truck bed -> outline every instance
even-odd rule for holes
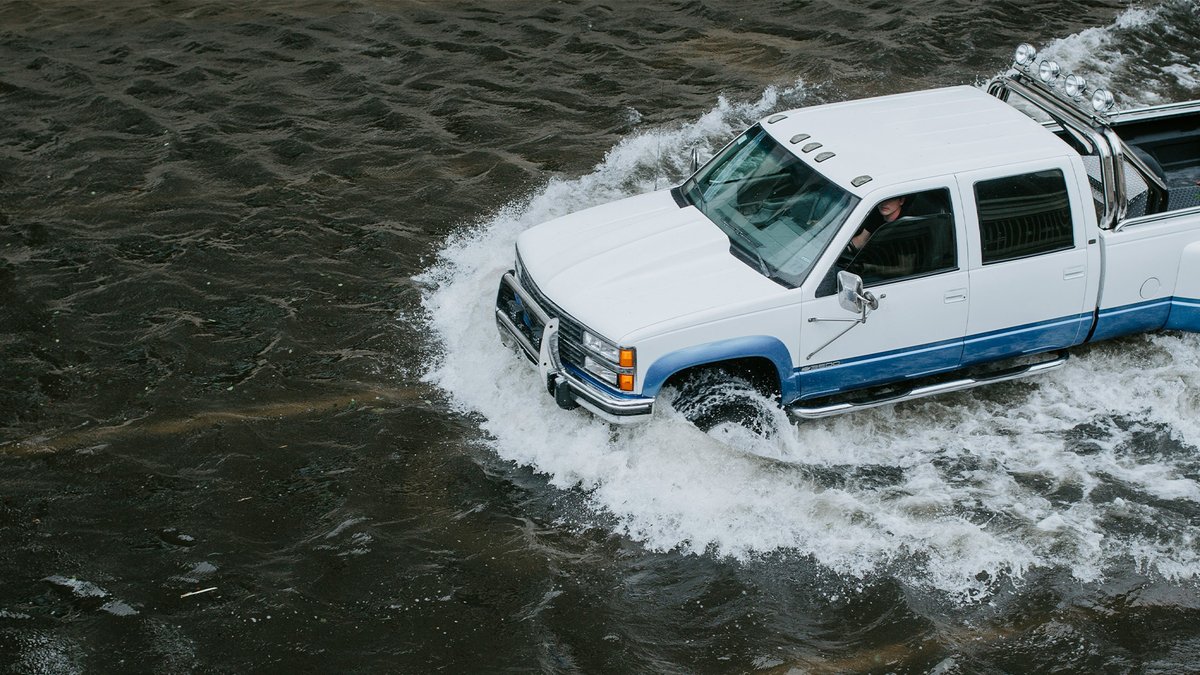
[[[1160,168],[1169,192],[1167,210],[1171,211],[1200,206],[1200,151],[1200,107],[1190,106],[1180,111],[1154,117],[1140,118],[1134,114],[1126,121],[1114,121],[1113,128],[1126,144],[1135,150],[1139,149],[1155,161],[1150,168]]]

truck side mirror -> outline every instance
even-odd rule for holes
[[[837,273],[838,298],[840,306],[848,311],[865,315],[866,309],[874,310],[878,308],[878,299],[868,291],[864,291],[861,277],[850,272],[843,270]]]
[[[808,355],[807,360],[811,358],[858,325],[865,323],[868,310],[874,310],[878,308],[878,300],[874,294],[869,291],[864,291],[861,277],[850,272],[843,270],[837,273],[838,300],[841,307],[858,315],[856,319],[810,317],[807,322],[838,322],[848,324],[845,329],[830,338],[823,344]]]

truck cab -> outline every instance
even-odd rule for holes
[[[495,315],[502,338],[532,362],[561,407],[582,407],[617,424],[646,418],[665,389],[709,372],[754,382],[799,417],[820,417],[1032,374],[1063,366],[1069,348],[1094,339],[1165,327],[1200,330],[1200,198],[1200,187],[1183,184],[1200,162],[1200,102],[1114,115],[1100,111],[1112,96],[1081,87],[1071,96],[1028,49],[1009,72],[984,89],[953,87],[817,106],[770,115],[734,139],[678,187],[599,206],[527,230],[517,239],[515,268],[502,276]],[[1097,106],[1089,112],[1078,100],[1089,92]]]

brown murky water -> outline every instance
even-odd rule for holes
[[[383,2],[133,3],[0,3],[0,652],[0,672],[850,672],[1191,671],[1200,660],[1200,573],[1199,340],[1179,333],[1133,338],[1087,350],[1054,378],[753,436],[727,429],[702,434],[671,415],[622,432],[552,406],[498,344],[486,310],[518,231],[552,215],[679,180],[693,144],[707,151],[769,111],[900,90],[982,82],[1005,67],[1013,45],[1027,39],[1140,104],[1200,97],[1198,4],[1180,0],[1130,9],[1123,3],[668,3]]]

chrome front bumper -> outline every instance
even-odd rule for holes
[[[627,424],[642,421],[652,412],[654,398],[617,395],[576,373],[560,359],[558,340],[559,319],[548,314],[522,285],[511,270],[502,275],[501,292],[505,286],[519,298],[524,311],[530,313],[543,328],[537,345],[534,339],[517,325],[510,313],[498,306],[494,312],[502,341],[522,353],[538,370],[550,394],[554,396],[559,406],[568,409],[581,406],[612,424]]]

